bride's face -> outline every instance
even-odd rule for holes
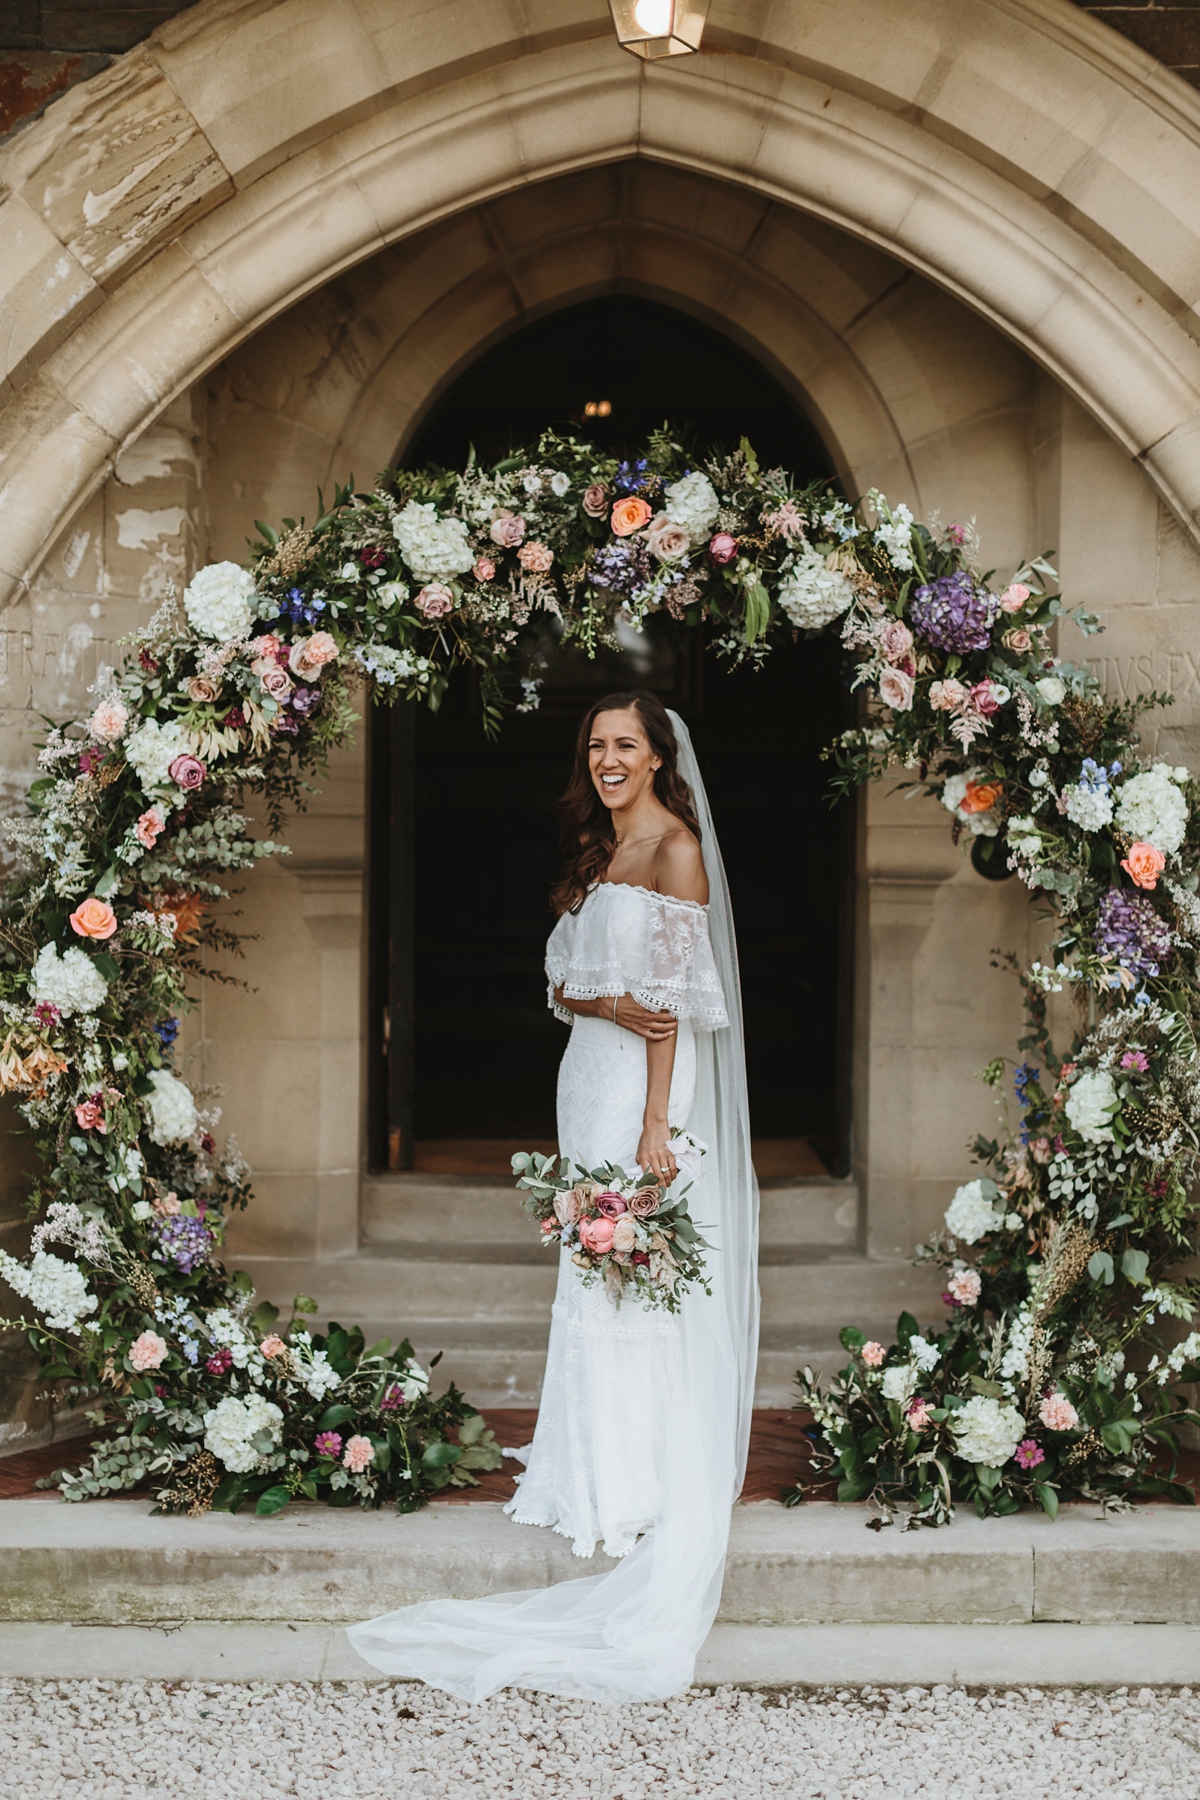
[[[594,785],[603,803],[612,812],[624,812],[653,790],[654,772],[661,766],[661,758],[654,752],[637,711],[633,708],[599,713],[593,722],[589,745],[589,768]]]

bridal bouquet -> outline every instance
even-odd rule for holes
[[[626,1297],[640,1299],[645,1307],[677,1311],[690,1285],[696,1283],[708,1294],[702,1251],[709,1247],[690,1217],[686,1200],[691,1184],[674,1197],[648,1174],[629,1177],[619,1165],[608,1164],[590,1171],[577,1164],[577,1178],[571,1177],[569,1160],[521,1152],[512,1157],[512,1168],[524,1193],[522,1206],[539,1224],[544,1245],[567,1245],[586,1286],[601,1281],[614,1305]],[[705,1147],[685,1133],[675,1133],[680,1168],[697,1174]]]

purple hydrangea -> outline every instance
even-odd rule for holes
[[[651,575],[650,551],[643,539],[629,539],[604,545],[596,552],[595,563],[597,584],[611,591],[633,596],[650,581]]]
[[[207,1259],[213,1241],[212,1234],[200,1219],[183,1214],[177,1214],[155,1222],[150,1231],[156,1241],[160,1260],[173,1261],[181,1271],[188,1273]]]
[[[1114,888],[1107,890],[1100,902],[1094,940],[1099,955],[1114,955],[1118,962],[1135,976],[1141,978],[1157,975],[1161,966],[1171,955],[1171,932],[1147,895]]]
[[[979,589],[965,572],[957,571],[917,588],[909,609],[911,625],[924,640],[935,647],[960,654],[987,649],[990,643],[990,628],[999,614],[999,603],[996,597]]]

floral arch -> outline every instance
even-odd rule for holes
[[[849,1365],[827,1389],[800,1375],[843,1499],[871,1498],[939,1523],[964,1499],[986,1514],[1032,1502],[1053,1513],[1063,1491],[1121,1499],[1177,1487],[1170,1458],[1186,1408],[1177,1387],[1200,1379],[1200,1334],[1159,1336],[1161,1321],[1190,1320],[1200,1284],[1174,1273],[1191,1243],[1200,1097],[1195,1038],[1200,940],[1200,792],[1187,771],[1139,758],[1136,704],[1106,700],[1091,673],[1057,658],[1049,635],[1064,609],[1045,559],[992,581],[969,528],[920,522],[873,490],[860,504],[759,465],[752,448],[695,456],[665,428],[625,462],[553,433],[493,468],[388,472],[365,494],[340,489],[315,522],[264,526],[250,565],[211,564],[139,635],[87,718],[49,731],[26,818],[11,828],[25,867],[3,897],[0,1086],[17,1095],[40,1152],[31,1261],[0,1256],[0,1273],[29,1304],[43,1381],[94,1400],[112,1433],[82,1469],[59,1474],[68,1499],[153,1480],[164,1509],[280,1508],[296,1495],[409,1509],[499,1458],[480,1417],[455,1390],[435,1401],[406,1344],[367,1346],[357,1329],[308,1330],[316,1301],[299,1295],[287,1320],[219,1262],[226,1216],[249,1201],[248,1170],[231,1142],[219,1151],[201,1103],[174,1069],[172,1047],[203,952],[237,947],[213,910],[231,875],[287,848],[250,832],[242,797],[256,797],[272,834],[354,722],[357,694],[437,704],[454,668],[477,672],[489,732],[509,705],[536,706],[546,625],[590,649],[654,611],[709,632],[731,662],[760,661],[783,634],[837,629],[868,704],[862,725],[829,746],[838,788],[893,773],[940,799],[983,874],[1016,873],[1056,917],[1050,960],[1020,971],[1030,1020],[1015,1078],[1019,1125],[975,1146],[981,1172],[958,1189],[939,1237],[917,1253],[945,1267],[949,1321],[925,1333],[905,1315],[890,1347],[845,1328]],[[1047,994],[1069,991],[1078,1002],[1075,1038],[1061,1056],[1047,1033]],[[983,1079],[1006,1090],[1006,1063],[997,1057]]]

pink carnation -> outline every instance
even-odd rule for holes
[[[154,1331],[149,1330],[142,1333],[131,1346],[129,1352],[129,1361],[136,1372],[143,1372],[160,1367],[168,1354],[168,1346],[165,1340]]]
[[[345,1467],[353,1474],[362,1473],[374,1459],[374,1447],[369,1438],[356,1434],[347,1442],[342,1460]]]
[[[981,1278],[975,1270],[966,1270],[953,1273],[948,1280],[948,1291],[954,1304],[964,1307],[974,1306],[979,1300],[981,1292]]]
[[[953,677],[942,681],[936,681],[931,684],[929,696],[931,707],[935,710],[952,711],[964,705],[970,697],[967,688]]]
[[[165,826],[165,815],[161,807],[155,805],[140,815],[135,824],[135,835],[139,843],[145,848],[152,848]]]
[[[94,736],[102,742],[111,743],[121,739],[129,719],[128,709],[119,699],[109,699],[99,702],[89,721],[89,728]]]
[[[554,562],[554,554],[545,544],[535,541],[523,545],[518,552],[518,560],[523,569],[531,573],[546,573]]]
[[[1042,1423],[1047,1429],[1055,1431],[1067,1431],[1072,1429],[1078,1424],[1078,1414],[1071,1402],[1059,1393],[1052,1393],[1044,1398],[1039,1409],[1039,1417]]]
[[[286,1345],[283,1339],[275,1334],[269,1334],[260,1345],[260,1352],[266,1358],[273,1358],[286,1351]]]
[[[862,1347],[860,1353],[863,1362],[869,1367],[873,1368],[881,1366],[886,1356],[886,1349],[881,1343],[874,1341],[868,1341]]]

